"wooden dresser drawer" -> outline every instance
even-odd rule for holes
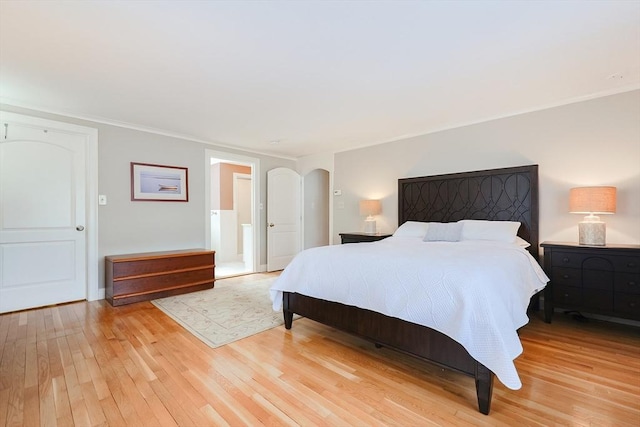
[[[553,281],[554,285],[556,284],[559,286],[565,286],[582,287],[582,269],[559,267],[553,267],[552,272],[550,279]]]
[[[627,314],[627,317],[640,320],[640,294],[632,294],[616,293],[615,296],[614,303],[615,311],[622,313]]]
[[[133,276],[130,278],[124,278],[118,281],[113,294],[113,298],[135,294],[146,293],[154,293],[159,290],[171,288],[176,289],[200,284],[211,283],[211,273],[209,267],[194,270],[171,272],[166,274],[141,276]]]
[[[614,259],[615,271],[619,272],[640,273],[640,257],[634,257],[622,256]]]
[[[188,256],[173,256],[149,258],[141,257],[136,258],[137,254],[129,259],[121,259],[113,264],[113,273],[114,279],[170,271],[176,271],[205,266],[209,266],[213,264],[212,254],[206,253],[195,253],[194,255]]]
[[[551,265],[559,267],[569,267],[578,269],[582,269],[582,263],[585,255],[580,254],[572,252],[553,251],[551,258]]]
[[[614,277],[614,286],[615,292],[620,292],[636,294],[640,294],[640,274],[618,273]]]
[[[554,302],[562,307],[562,304],[567,304],[571,306],[578,305],[582,305],[582,289],[577,287],[559,286],[554,286],[553,290]]]

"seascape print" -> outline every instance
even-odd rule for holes
[[[144,171],[140,173],[140,190],[142,193],[155,194],[181,194],[181,177],[180,173],[159,173],[151,171]]]

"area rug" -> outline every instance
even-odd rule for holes
[[[150,301],[157,307],[209,346],[215,348],[284,324],[282,312],[273,311],[268,289],[276,278],[269,278],[254,282],[243,283],[221,280],[217,281],[213,289],[158,299]]]

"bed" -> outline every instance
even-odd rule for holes
[[[419,223],[455,223],[462,220],[518,221],[517,236],[530,244],[526,255],[538,269],[539,287],[531,286],[532,291],[527,299],[542,289],[546,283],[544,274],[538,264],[538,165],[525,166],[403,179],[398,179],[398,226]],[[302,292],[273,285],[271,294],[275,309],[281,303],[287,330],[291,328],[294,313],[372,341],[377,347],[386,346],[470,376],[474,378],[479,412],[489,414],[495,373],[485,365],[493,366],[492,356],[473,357],[465,347],[469,348],[466,338],[482,344],[484,338],[483,331],[474,326],[464,330],[465,340],[451,338],[447,328],[425,326],[402,318],[413,320],[411,316],[385,314],[384,310],[373,310],[314,296],[312,292]],[[350,252],[338,254],[338,260],[356,251],[365,252],[382,249],[388,252],[395,243],[392,237],[379,242],[335,246],[351,246]],[[517,329],[527,323],[525,304],[518,314],[514,332],[518,347]],[[509,371],[498,378],[510,388],[518,388],[519,378],[502,378],[512,376]],[[498,250],[522,260],[524,249],[514,249],[500,246]],[[512,363],[518,352],[513,349],[508,356]],[[345,271],[344,282],[356,280]],[[468,251],[479,250],[471,246],[472,242],[465,242]],[[322,251],[348,250],[325,247]],[[479,296],[500,292],[488,292],[483,289]],[[500,312],[488,303],[489,311]],[[304,252],[307,257],[315,255],[309,250]],[[518,295],[520,303],[515,305],[522,307],[522,295]],[[394,275],[402,277],[401,270]],[[478,322],[466,322],[472,326]],[[481,247],[479,253],[487,252]],[[326,269],[332,269],[332,263]],[[474,346],[472,353],[477,353]]]

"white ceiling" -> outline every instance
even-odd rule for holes
[[[0,102],[109,123],[121,124],[264,153],[292,157],[364,146],[613,93],[640,88],[640,1],[297,1],[0,1]]]

